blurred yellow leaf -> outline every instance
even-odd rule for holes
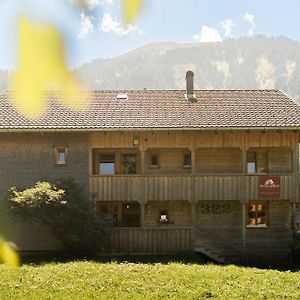
[[[88,0],[73,0],[73,3],[79,6],[83,9],[87,9],[88,7]]]
[[[72,102],[72,96],[76,95],[78,96],[83,89],[74,79],[66,67],[64,55],[64,44],[62,36],[57,30],[50,26],[42,24],[31,23],[27,18],[22,17],[19,22],[19,43],[18,47],[19,53],[19,66],[12,78],[12,90],[14,91],[12,101],[17,110],[22,114],[30,118],[40,118],[45,112],[47,107],[45,90],[55,87],[62,90],[61,99],[64,103],[76,109],[80,109],[84,108],[89,104],[87,94],[79,101]]]
[[[12,269],[18,267],[19,263],[19,259],[18,255],[14,250],[11,243],[7,242],[0,238],[0,261],[4,262],[6,264]]]
[[[141,0],[123,0],[124,10],[124,18],[127,23],[130,23],[135,19],[139,12],[141,8]]]

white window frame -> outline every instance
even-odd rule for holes
[[[66,165],[67,159],[67,149],[68,151],[67,147],[55,147],[55,153],[56,165]],[[61,160],[60,157],[60,153],[64,153],[64,160]]]

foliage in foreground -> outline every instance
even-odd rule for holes
[[[97,216],[95,212],[94,202],[89,199],[82,188],[77,185],[71,180],[65,180],[54,185],[47,182],[37,182],[34,187],[19,192],[15,187],[11,191],[11,195],[9,198],[9,202],[14,212],[20,215],[28,221],[35,220],[49,226],[55,237],[62,242],[65,247],[74,252],[80,253],[85,252],[98,252],[103,249],[107,236],[111,228],[111,222],[103,216]]]
[[[120,263],[113,262],[105,263],[82,261],[64,263],[55,263],[36,265],[23,265],[19,270],[8,272],[4,266],[0,266],[0,299],[7,299],[205,299],[209,298],[216,299],[300,299],[300,272],[283,272],[275,270],[264,270],[232,266],[225,266],[173,263],[164,264],[160,263],[151,264],[141,263],[130,263],[126,262]]]
[[[8,267],[12,269],[18,267],[19,263],[20,263],[18,254],[13,243],[9,242],[9,240],[11,240],[13,236],[11,228],[10,217],[9,210],[7,206],[7,202],[1,200],[0,203],[0,262],[3,263],[7,264]]]

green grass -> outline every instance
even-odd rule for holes
[[[80,260],[82,261],[42,263],[37,264],[25,263],[18,270],[9,271],[4,265],[0,265],[0,299],[142,299],[204,299],[208,298],[217,299],[300,299],[300,272],[269,270],[231,266],[220,266],[208,264],[172,262],[160,263],[156,262],[150,263],[138,263],[122,261],[102,262]]]

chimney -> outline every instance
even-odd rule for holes
[[[186,76],[186,96],[185,94],[186,99],[191,100],[195,100],[196,98],[196,96],[194,92],[194,73],[191,71],[187,71]]]

